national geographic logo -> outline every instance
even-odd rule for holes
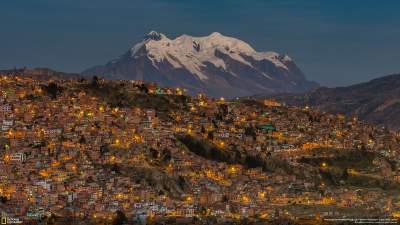
[[[24,222],[18,218],[15,218],[3,216],[1,218],[1,225],[6,224],[21,224]]]

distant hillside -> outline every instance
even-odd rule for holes
[[[400,129],[400,74],[396,74],[375,79],[368,82],[345,87],[329,88],[320,88],[314,91],[304,94],[290,94],[273,96],[278,100],[286,102],[289,105],[304,106],[306,105],[311,106],[321,111],[326,111],[334,113],[342,113],[349,116],[356,116],[363,120],[364,120],[396,129]]]
[[[61,72],[57,71],[47,68],[28,68],[24,67],[26,68],[20,68],[4,70],[0,70],[0,74],[5,75],[6,75],[29,76],[33,78],[41,80],[52,79],[58,79],[79,78],[83,78],[83,76],[79,74]]]

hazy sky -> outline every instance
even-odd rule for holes
[[[35,67],[46,67],[69,72],[79,72],[91,66],[104,63],[123,53],[152,29],[161,32],[172,38],[184,33],[191,35],[207,35],[216,30],[225,35],[237,37],[249,43],[259,51],[273,50],[282,53],[288,53],[296,62],[310,80],[315,80],[326,86],[346,85],[393,73],[400,72],[400,0],[326,0],[320,1],[306,0],[122,0],[0,0],[0,69],[24,66]]]

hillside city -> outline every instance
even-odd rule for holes
[[[105,80],[97,77],[89,78],[46,76],[5,73],[0,75],[0,210],[2,223],[44,224],[222,224],[234,221],[260,222],[281,219],[297,222],[329,223],[331,219],[381,219],[389,223],[397,223],[400,216],[400,133],[381,126],[370,124],[353,117],[316,111],[309,107],[292,107],[270,98],[258,99],[244,98],[228,99],[207,97],[204,93],[189,97],[183,88],[160,87],[153,83],[123,80]]]

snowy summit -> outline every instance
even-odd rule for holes
[[[251,63],[241,56],[253,57],[259,60],[267,60],[284,69],[288,69],[283,62],[291,59],[287,56],[282,56],[274,52],[257,52],[248,44],[238,39],[224,36],[217,32],[215,32],[208,36],[202,37],[195,37],[184,35],[172,40],[163,34],[151,31],[142,42],[134,46],[131,50],[131,56],[136,57],[139,50],[144,47],[147,49],[147,53],[150,56],[154,66],[155,66],[165,60],[176,68],[186,68],[192,73],[197,75],[199,79],[203,80],[209,78],[202,72],[201,67],[206,67],[205,63],[211,63],[215,66],[226,70],[227,67],[224,61],[215,55],[215,51],[230,55],[234,59],[242,63],[252,67]],[[266,74],[264,75],[269,79],[272,79]]]

